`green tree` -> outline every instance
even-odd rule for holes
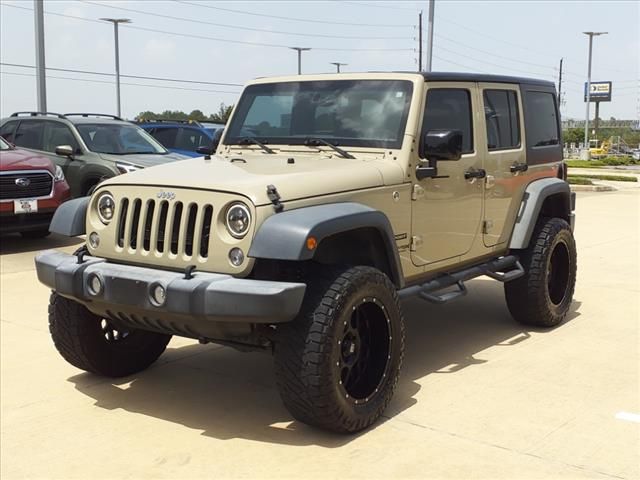
[[[233,110],[233,105],[228,106],[221,102],[218,112],[209,116],[209,120],[215,122],[222,123],[226,124]]]

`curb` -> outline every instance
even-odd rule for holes
[[[572,191],[576,191],[605,192],[616,191],[617,189],[615,187],[607,185],[569,185]]]

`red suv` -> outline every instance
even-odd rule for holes
[[[47,236],[49,232],[49,225],[54,212],[59,205],[70,198],[70,191],[61,168],[53,164],[49,159],[25,150],[17,149],[0,137],[0,234],[19,232],[26,238],[38,238]]]

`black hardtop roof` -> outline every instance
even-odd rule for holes
[[[549,87],[555,87],[554,82],[531,78],[499,75],[476,73],[446,72],[421,72],[426,81],[449,81],[472,82],[501,83],[525,84]]]

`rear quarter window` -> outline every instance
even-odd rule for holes
[[[555,97],[552,93],[542,92],[529,92],[527,100],[527,106],[529,113],[530,123],[527,125],[529,136],[530,147],[537,147],[555,145],[559,144],[559,139],[558,120],[555,102]]]
[[[551,86],[547,87],[543,86],[523,84],[521,88],[524,108],[527,164],[540,164],[561,162],[563,156],[560,129],[560,120],[557,108],[555,89]]]

